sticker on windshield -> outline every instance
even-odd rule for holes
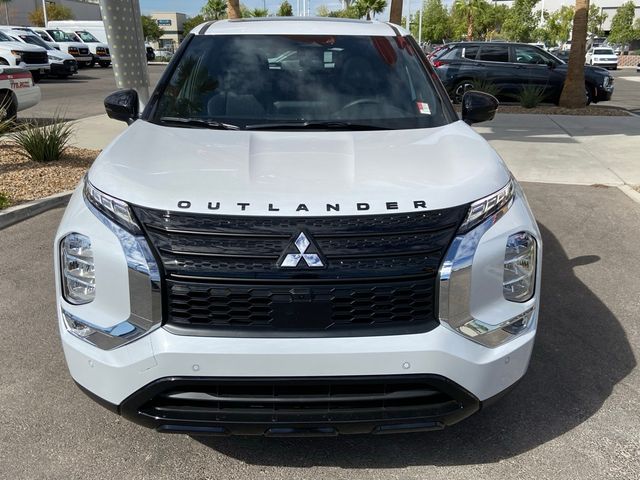
[[[417,101],[417,106],[420,113],[424,115],[430,115],[431,113],[430,107],[429,107],[428,103],[418,102]]]

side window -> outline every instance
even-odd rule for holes
[[[440,59],[452,60],[456,60],[461,58],[462,48],[458,46],[452,48],[441,56],[437,57]]]
[[[508,45],[485,45],[481,47],[478,59],[483,61],[500,62],[509,62]]]
[[[476,45],[470,45],[472,46],[467,46],[462,49],[463,51],[462,56],[467,59],[475,60],[479,49],[480,48]]]
[[[548,60],[541,52],[534,48],[530,47],[520,46],[515,46],[515,59],[516,63],[535,64],[547,64]]]

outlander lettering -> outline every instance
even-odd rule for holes
[[[465,92],[460,119],[441,84],[413,38],[399,26],[376,21],[293,18],[219,20],[196,27],[183,42],[143,112],[135,90],[119,90],[104,101],[110,118],[128,122],[128,128],[97,158],[71,198],[54,240],[57,312],[62,344],[71,376],[95,401],[128,419],[159,431],[203,435],[309,436],[424,431],[445,428],[481,410],[516,384],[526,372],[538,327],[542,241],[522,189],[494,150],[468,125],[493,118],[498,104],[489,94]]]

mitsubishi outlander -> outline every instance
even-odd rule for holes
[[[308,436],[437,430],[466,418],[499,397],[523,377],[529,363],[537,327],[540,290],[541,237],[522,190],[496,152],[468,126],[494,117],[498,102],[491,95],[470,91],[464,95],[460,120],[438,78],[413,38],[398,26],[382,22],[333,19],[272,19],[224,20],[200,25],[186,38],[142,112],[135,90],[116,91],[105,102],[109,116],[131,124],[100,156],[72,195],[54,244],[60,334],[70,374],[81,389],[99,403],[133,421],[163,432],[218,435]]]

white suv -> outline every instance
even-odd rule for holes
[[[188,36],[141,115],[136,91],[118,91],[105,101],[109,115],[132,125],[100,155],[72,197],[54,240],[58,315],[63,347],[72,377],[85,392],[112,411],[159,431],[217,435],[240,434],[279,436],[406,432],[438,429],[469,416],[508,390],[525,374],[533,347],[539,310],[541,237],[522,190],[495,151],[468,124],[493,118],[498,102],[487,94],[467,92],[462,103],[461,122],[429,63],[410,34],[391,24],[351,20],[251,19],[203,24]]]
[[[4,32],[0,31],[0,66],[17,67],[23,68],[29,70],[36,82],[45,74],[49,71],[49,61],[46,49],[41,47],[20,42],[12,38]]]

